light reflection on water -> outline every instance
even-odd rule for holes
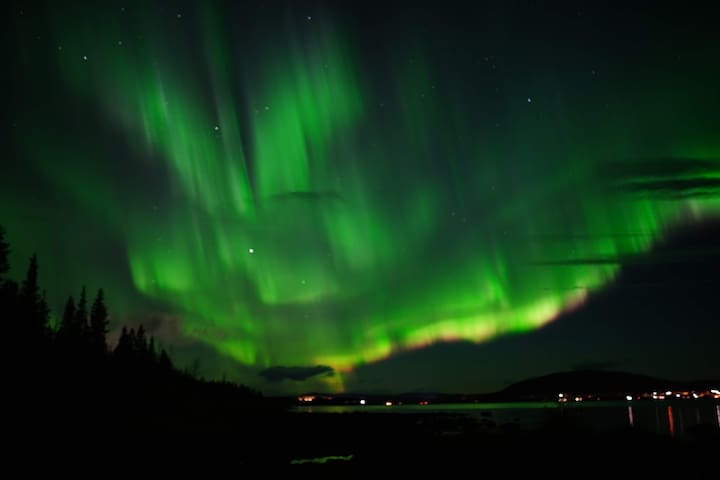
[[[684,436],[697,425],[706,425],[720,428],[720,405],[712,402],[631,402],[613,402],[596,401],[590,402],[561,404],[554,402],[473,403],[469,404],[433,404],[427,405],[409,404],[395,405],[390,407],[382,405],[343,405],[339,406],[319,405],[296,407],[294,411],[304,413],[339,413],[362,412],[382,414],[387,413],[438,413],[466,415],[478,421],[488,428],[499,428],[504,425],[511,424],[530,429],[541,426],[554,418],[565,417],[579,426],[590,428],[597,431],[607,431],[631,428],[679,437]]]

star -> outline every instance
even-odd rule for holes
[[[528,104],[529,103],[533,102],[532,101],[532,100],[529,96],[527,99]]]
[[[254,248],[249,248],[248,250],[249,254],[253,254],[254,252]]]
[[[220,129],[221,128],[217,125],[215,125],[214,128],[215,131],[219,131]]]
[[[87,55],[83,55],[83,57],[82,57],[84,61],[87,61],[88,60],[88,56]]]
[[[312,16],[308,15],[306,18],[308,19],[306,20],[312,20]]]

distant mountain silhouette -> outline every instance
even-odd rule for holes
[[[506,397],[544,396],[560,392],[595,393],[620,393],[624,392],[633,393],[657,390],[659,391],[683,389],[705,389],[715,385],[719,382],[705,381],[681,382],[624,372],[595,370],[579,370],[574,371],[555,373],[525,380],[512,384],[496,394]]]
[[[299,396],[313,397],[313,403],[333,405],[342,404],[357,404],[361,399],[366,401],[368,405],[375,404],[384,404],[387,400],[396,403],[418,403],[426,400],[432,403],[457,403],[555,399],[558,393],[577,394],[600,394],[609,399],[616,397],[623,397],[627,394],[636,394],[655,391],[664,392],[669,389],[675,391],[699,391],[720,387],[720,380],[675,381],[638,374],[617,371],[584,369],[550,374],[519,381],[497,392],[481,394],[453,394],[434,392],[409,392],[394,394],[365,394],[357,392],[338,394],[311,392]]]

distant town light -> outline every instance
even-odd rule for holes
[[[672,395],[673,392],[668,390],[668,391],[665,392],[665,395],[669,396]]]
[[[361,399],[360,402],[361,405],[365,405],[366,401],[363,399]]]
[[[720,394],[720,390],[716,389],[711,389],[711,393],[716,394],[716,395]]]
[[[582,397],[578,396],[576,396],[575,399],[576,402],[581,402],[583,400]]]
[[[559,398],[563,398],[564,394],[563,393],[559,393],[558,396]]]
[[[392,402],[390,401],[386,401],[385,404],[385,406],[392,406]]]
[[[628,401],[630,401],[634,398],[630,395],[626,395],[626,400]]]
[[[694,399],[700,398],[699,397],[699,395],[697,393],[693,392],[692,394]]]

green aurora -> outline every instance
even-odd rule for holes
[[[216,6],[173,8],[148,7],[141,2],[128,8],[44,9],[52,34],[37,44],[27,23],[14,32],[20,49],[17,78],[32,78],[41,98],[17,112],[14,146],[51,202],[80,219],[94,219],[87,231],[70,221],[61,235],[64,250],[86,255],[87,264],[70,270],[50,244],[57,226],[44,199],[17,204],[21,187],[5,187],[0,211],[13,245],[25,238],[45,238],[15,251],[15,265],[36,249],[48,277],[67,269],[66,277],[47,282],[55,306],[90,278],[104,283],[115,324],[153,312],[177,320],[180,331],[161,341],[205,345],[227,360],[223,367],[209,365],[208,375],[226,374],[228,362],[254,372],[273,366],[328,365],[337,374],[315,379],[317,386],[342,391],[358,366],[443,341],[485,342],[503,335],[529,332],[582,305],[589,294],[611,283],[624,259],[647,252],[672,227],[699,222],[720,211],[720,145],[717,90],[720,69],[708,70],[691,55],[671,66],[656,57],[639,64],[624,59],[562,63],[581,47],[527,37],[508,42],[499,29],[485,30],[462,51],[449,51],[443,41],[417,33],[411,21],[373,41],[348,19],[324,8],[250,20]],[[82,119],[57,125],[72,107]],[[48,60],[44,71],[31,60],[40,50]]]

